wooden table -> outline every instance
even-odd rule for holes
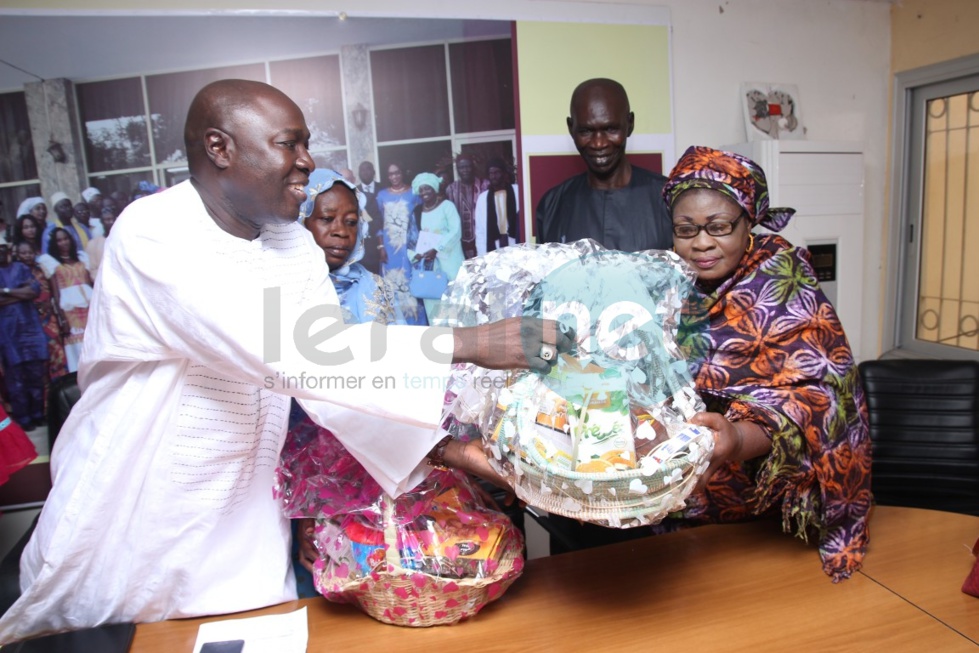
[[[975,560],[971,551],[979,536],[979,517],[919,509],[878,507],[871,521],[870,544],[862,573],[975,642],[979,642],[979,599],[961,592],[961,587]]]
[[[711,526],[594,549],[529,561],[523,576],[502,598],[471,619],[454,626],[417,629],[394,627],[377,622],[348,606],[333,604],[317,597],[234,616],[280,613],[308,607],[310,652],[417,651],[610,651],[675,649],[721,651],[888,651],[978,651],[979,600],[959,591],[973,558],[961,545],[979,538],[979,518],[911,509],[877,507],[871,521],[871,547],[864,572],[835,586],[822,572],[816,549],[781,533],[777,522]],[[190,653],[201,622],[232,618],[227,616],[139,625],[133,653]]]

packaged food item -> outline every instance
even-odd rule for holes
[[[668,439],[669,435],[665,425],[643,409],[632,412],[637,426],[635,432],[635,450],[637,459],[641,459],[648,455],[658,446]]]
[[[539,400],[539,409],[537,414],[536,423],[541,426],[545,427],[564,434],[569,434],[570,426],[568,419],[568,403],[565,398],[546,388]]]
[[[574,447],[571,436],[567,433],[545,428],[537,428],[532,435],[532,444],[538,456],[553,466],[571,470],[574,466]]]
[[[487,562],[497,559],[505,530],[505,524],[501,522],[489,523],[469,519],[456,487],[450,487],[435,498],[429,510],[404,527],[399,534],[399,548],[402,566],[407,569],[413,569],[444,578],[476,577]]]
[[[333,530],[333,534],[337,541],[343,541],[339,534],[344,533],[350,546],[350,557],[353,561],[355,570],[363,575],[367,575],[380,568],[385,559],[384,532],[363,522],[356,514],[346,519],[342,529]]]
[[[579,381],[583,393],[577,406],[577,414],[571,418],[572,430],[574,469],[579,472],[606,472],[636,468],[636,462],[633,429],[630,412],[630,402],[625,380],[615,370],[604,370]]]

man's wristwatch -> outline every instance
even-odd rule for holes
[[[445,450],[451,440],[453,439],[451,435],[447,435],[438,442],[432,449],[427,456],[426,463],[433,468],[444,471],[448,469],[444,462],[444,456]]]
[[[11,289],[8,287],[4,287],[2,290],[3,294],[8,295],[11,293]]]

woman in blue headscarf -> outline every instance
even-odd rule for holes
[[[378,322],[384,324],[406,324],[393,292],[380,276],[372,273],[359,263],[365,252],[364,240],[370,230],[355,186],[333,170],[317,169],[311,175],[306,189],[307,199],[301,206],[299,218],[323,251],[346,323]],[[381,491],[378,485],[328,430],[317,425],[293,402],[289,431],[280,456],[279,479],[282,486],[303,482],[318,482],[335,500],[320,507],[324,512],[340,510],[339,496],[359,506]],[[298,531],[306,534],[312,527],[311,521],[295,521],[293,554],[298,558],[294,567],[300,597],[316,596],[316,592],[308,568],[298,557],[303,556],[309,565],[313,564],[312,549],[300,551]],[[287,516],[312,517],[284,501]],[[316,452],[315,461],[310,458],[310,452]],[[331,455],[320,458],[325,451]]]
[[[442,179],[433,173],[425,172],[416,176],[412,183],[412,191],[421,198],[422,203],[414,209],[420,229],[419,238],[415,245],[410,245],[408,254],[414,265],[426,265],[430,270],[437,260],[437,267],[442,270],[450,281],[455,279],[464,261],[461,239],[462,235],[461,218],[455,205],[439,193]],[[437,317],[441,299],[424,299],[425,310],[430,322]],[[432,238],[423,238],[426,234]]]
[[[379,276],[372,273],[359,263],[365,253],[365,239],[369,231],[367,216],[362,213],[356,187],[334,170],[318,169],[312,173],[306,190],[307,198],[300,208],[300,218],[324,253],[346,322],[357,323],[372,321],[386,324],[405,323],[391,288]]]

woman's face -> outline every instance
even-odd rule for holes
[[[35,217],[42,221],[42,222],[46,220],[47,214],[47,209],[46,204],[40,203],[31,208],[30,214]]]
[[[389,183],[394,187],[401,187],[403,183],[403,173],[399,166],[393,164],[388,167],[387,174]]]
[[[711,236],[702,228],[694,238],[679,238],[674,234],[674,250],[697,271],[699,281],[717,284],[730,276],[737,268],[749,244],[750,228],[746,216],[742,218],[743,210],[739,205],[723,193],[709,189],[692,189],[681,194],[672,209],[673,225],[690,224],[704,226],[713,222],[723,222],[736,223],[732,232],[724,236]]]
[[[63,257],[69,256],[71,251],[71,239],[67,232],[63,231],[58,231],[55,237],[55,243],[59,254]]]
[[[359,206],[354,192],[339,183],[327,191],[317,195],[312,213],[305,221],[305,226],[312,234],[316,242],[323,250],[330,270],[334,271],[344,265],[355,248],[359,224]]]
[[[27,243],[19,243],[15,250],[15,256],[18,261],[28,266],[33,266],[36,256],[33,247]]]
[[[26,240],[33,242],[38,237],[38,230],[37,225],[34,220],[24,219],[21,228],[21,236]]]
[[[419,188],[419,195],[423,201],[426,206],[432,206],[436,199],[436,194],[434,190],[431,186],[425,185],[421,185]]]

